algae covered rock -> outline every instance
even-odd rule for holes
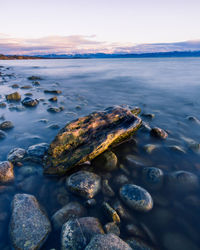
[[[131,110],[127,108],[116,106],[107,109],[101,112],[95,112],[87,116],[78,119],[69,123],[62,129],[60,131],[51,144],[46,157],[44,165],[44,172],[48,174],[53,174],[62,175],[75,166],[91,160],[93,159],[105,151],[113,145],[121,142],[132,135],[140,126],[142,121],[136,116],[139,112],[138,108]]]

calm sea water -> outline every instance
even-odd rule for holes
[[[200,119],[200,101],[199,97],[200,89],[200,58],[167,58],[145,59],[110,59],[40,60],[0,61],[0,65],[8,68],[5,73],[14,75],[0,81],[0,90],[1,100],[4,101],[5,95],[15,91],[11,86],[16,83],[22,86],[32,83],[26,78],[33,75],[41,76],[40,86],[25,90],[21,89],[17,90],[23,95],[28,92],[32,92],[34,98],[44,98],[45,102],[40,102],[37,107],[20,112],[10,110],[8,105],[5,109],[0,109],[0,116],[4,115],[6,120],[12,121],[15,125],[14,129],[8,132],[5,140],[0,141],[1,148],[0,161],[6,160],[8,152],[15,147],[26,148],[31,145],[42,142],[51,142],[59,130],[48,128],[53,124],[59,125],[61,129],[66,123],[76,118],[113,105],[127,105],[131,107],[138,106],[142,109],[142,113],[151,113],[156,115],[152,120],[144,119],[151,127],[158,126],[169,132],[168,140],[160,141],[150,138],[149,133],[141,130],[134,137],[134,143],[130,142],[120,146],[115,152],[130,174],[129,181],[143,186],[140,170],[136,170],[126,159],[127,155],[135,155],[144,165],[148,161],[147,165],[161,168],[167,175],[174,171],[183,170],[193,172],[199,179],[200,163],[200,155],[198,151],[198,143],[200,143],[200,122],[188,119],[189,115]],[[199,235],[200,229],[200,192],[199,188],[191,192],[174,192],[173,187],[169,191],[164,188],[169,184],[165,182],[163,189],[155,192],[149,191],[155,199],[155,205],[151,212],[144,214],[136,214],[134,220],[145,232],[146,236],[145,241],[159,249],[200,249],[200,243]],[[0,213],[7,212],[6,219],[2,219],[0,232],[1,244],[1,249],[9,249],[8,224],[10,216],[9,206],[14,194],[21,191],[18,184],[22,180],[17,168],[15,184],[11,184],[14,188],[10,194],[0,194]],[[44,182],[53,189],[57,184],[57,180],[51,180],[41,175],[42,171],[37,171],[38,187],[27,190],[36,196],[48,212],[49,217],[62,206],[48,195],[48,201],[40,197],[39,191]],[[50,104],[47,100],[52,96],[43,93],[44,89],[57,89],[63,92],[58,97],[57,106],[64,106],[64,111],[57,114],[46,112]],[[59,236],[54,240],[53,232],[43,249],[54,247],[59,250],[60,244]],[[155,144],[160,147],[152,155],[145,152],[144,147],[148,144]],[[89,209],[88,214],[100,218],[105,225],[106,221],[98,209]],[[125,221],[121,226],[121,237],[125,239],[129,237],[125,230],[126,226]],[[69,200],[83,201],[77,197],[69,194]],[[172,150],[172,146],[179,146],[184,152],[177,150]],[[117,195],[119,187],[115,187],[111,176],[111,182]],[[119,170],[111,174],[115,176],[124,173]],[[48,119],[47,123],[40,122],[41,119]],[[192,147],[195,143],[196,149]]]

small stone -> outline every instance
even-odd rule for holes
[[[109,184],[107,179],[104,179],[102,182],[102,193],[106,196],[110,197],[114,197],[115,195],[114,191],[112,189]]]
[[[158,148],[160,146],[153,144],[148,144],[144,146],[145,151],[149,154],[150,154]]]
[[[29,92],[24,94],[26,95],[24,96],[32,96],[33,94]]]
[[[118,163],[117,156],[111,151],[107,151],[105,152],[99,156],[97,157],[93,160],[93,164],[94,164],[96,168],[108,171],[112,171],[116,169],[117,167],[117,161]]]
[[[46,128],[53,129],[54,130],[55,128],[55,130],[60,128],[61,127],[57,124],[52,124],[50,125]]]
[[[94,207],[97,203],[95,199],[90,199],[85,202],[85,203],[87,207]]]
[[[47,143],[38,143],[40,144],[36,144],[29,147],[27,151],[27,159],[30,160],[37,162],[40,162],[43,158],[49,147],[49,144]]]
[[[168,135],[163,129],[156,127],[154,128],[152,128],[150,132],[151,136],[162,139],[166,139],[168,136]]]
[[[85,214],[85,210],[83,206],[77,202],[70,202],[55,213],[52,217],[52,222],[55,230],[57,230],[61,228],[63,224],[67,222],[70,218],[79,217],[83,216]]]
[[[0,162],[0,182],[4,183],[9,182],[14,180],[14,174],[13,167],[12,163],[11,163],[7,161],[3,161],[5,162]]]
[[[190,121],[194,122],[198,124],[200,124],[200,120],[194,116],[189,116],[186,118]]]
[[[68,250],[72,249],[77,250],[75,249],[80,249],[80,250],[85,248],[91,239],[91,238],[97,234],[99,235],[104,234],[104,232],[101,224],[97,218],[91,217],[81,217],[83,218],[75,219],[71,219],[69,220],[63,225],[61,235],[61,249],[64,250]]]
[[[0,108],[5,108],[7,106],[6,103],[2,102],[0,102]]]
[[[33,87],[30,85],[24,85],[26,86],[22,86],[21,89],[31,89]]]
[[[171,145],[173,146],[169,146],[169,147],[172,151],[185,154],[186,152],[181,146],[175,145]]]
[[[158,190],[162,187],[164,179],[164,174],[162,170],[158,168],[152,167],[144,167],[142,171],[142,178],[147,187],[153,190]]]
[[[124,175],[120,174],[122,175],[117,175],[115,178],[115,184],[119,186],[121,186],[129,182],[129,181],[126,175]]]
[[[15,88],[19,88],[19,85],[18,84],[14,84],[10,87]]]
[[[120,223],[120,218],[118,214],[107,202],[103,202],[102,206],[105,212],[107,217],[112,221],[118,223]]]
[[[55,96],[51,98],[48,100],[51,102],[57,102],[58,99],[57,96]]]
[[[7,138],[6,137],[6,133],[4,131],[0,130],[0,140],[3,139]]]
[[[86,250],[122,250],[132,250],[132,248],[125,242],[116,235],[109,233],[111,234],[98,235],[94,236],[90,242],[85,249]]]
[[[39,86],[40,84],[40,82],[36,81],[35,80],[32,84],[35,86]]]
[[[40,248],[43,244],[47,238],[51,230],[51,226],[49,221],[45,213],[41,209],[39,204],[34,196],[26,194],[15,194],[12,204],[12,215],[10,225],[10,233],[12,244],[14,249],[21,249],[28,250],[30,249],[35,250]]]
[[[116,223],[112,222],[107,223],[104,227],[104,231],[108,234],[108,233],[112,233],[118,236],[120,235],[120,230],[118,226],[117,227]]]
[[[33,81],[39,80],[42,80],[42,78],[38,76],[31,76],[26,79]]]
[[[168,175],[167,184],[167,186],[169,190],[173,190],[175,192],[189,192],[196,191],[199,187],[199,182],[198,177],[194,174],[188,171],[179,170],[171,173]]]
[[[155,116],[155,114],[149,113],[143,113],[142,116],[148,119],[153,119]]]
[[[62,108],[60,107],[50,107],[46,110],[49,112],[54,113],[58,113],[62,111]]]
[[[21,99],[21,95],[17,92],[13,92],[15,93],[12,93],[8,95],[6,95],[7,102],[8,101],[20,101]]]
[[[49,94],[61,94],[63,92],[59,90],[44,90],[44,93]]]
[[[31,97],[27,97],[23,99],[22,104],[25,106],[29,107],[33,107],[37,106],[39,102],[38,101],[38,100],[30,98]]]
[[[129,245],[131,248],[131,249],[136,250],[154,250],[154,248],[150,247],[152,246],[146,245],[148,244],[140,239],[136,238],[131,238],[126,241]]]
[[[142,121],[141,130],[144,132],[150,132],[151,130],[151,128],[146,122]]]
[[[66,184],[70,191],[78,195],[88,199],[88,198],[92,198],[99,192],[101,185],[101,178],[97,175],[93,173],[86,171],[79,171],[75,173],[68,177]]]
[[[10,121],[5,121],[1,123],[0,126],[0,130],[8,130],[13,128],[14,126],[12,122]]]
[[[21,148],[16,148],[12,149],[9,153],[7,157],[8,161],[13,162],[11,163],[21,162],[23,159],[26,153],[26,150]]]
[[[153,201],[151,196],[146,190],[139,186],[131,184],[125,184],[120,190],[120,196],[126,205],[135,210],[143,212],[146,212],[152,209],[153,207]]]
[[[145,234],[142,229],[138,226],[134,224],[127,224],[125,228],[127,233],[128,233],[128,235],[137,237],[141,238],[145,238]]]

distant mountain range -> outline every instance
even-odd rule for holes
[[[154,58],[173,57],[200,57],[200,51],[174,51],[172,52],[160,52],[152,53],[124,54],[107,54],[103,53],[87,54],[73,54],[75,55],[67,54],[69,55],[65,54],[57,55],[59,54],[38,55],[34,56],[24,55],[21,56],[17,55],[4,55],[0,54],[0,60],[8,60],[27,59],[83,59],[102,58]]]

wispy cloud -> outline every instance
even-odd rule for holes
[[[117,43],[110,43],[99,41],[97,41],[95,36],[83,36],[79,35],[67,36],[52,36],[32,39],[14,38],[4,34],[0,34],[0,54],[13,54],[34,55],[41,54],[41,55],[54,53],[59,54],[66,54],[89,53],[141,53],[156,52],[179,51],[189,51],[200,50],[200,40],[195,41],[191,41],[171,43],[165,43],[143,44],[133,44],[129,43],[125,44]]]

